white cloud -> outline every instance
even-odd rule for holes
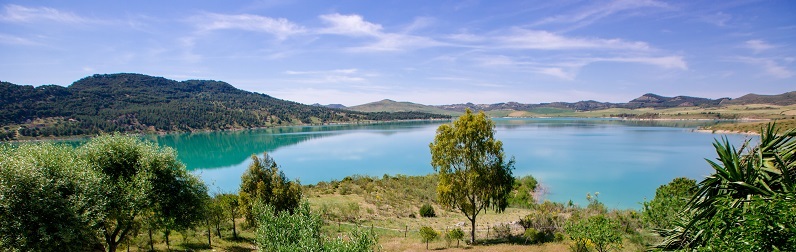
[[[744,46],[754,51],[754,53],[758,53],[774,48],[774,46],[765,42],[766,41],[760,40],[749,40],[744,43]]]
[[[375,42],[361,46],[350,47],[348,51],[358,52],[381,51],[400,51],[412,49],[439,46],[446,45],[431,38],[401,33],[393,33],[383,32],[383,27],[379,24],[372,23],[364,20],[363,16],[355,15],[344,15],[337,13],[332,14],[322,15],[319,17],[330,26],[318,30],[317,32],[321,34],[331,34],[358,37],[371,37],[376,39]],[[409,31],[420,26],[424,26],[430,23],[429,21],[416,21],[409,26]]]
[[[300,34],[306,32],[305,28],[286,19],[282,18],[274,18],[256,15],[244,14],[234,15],[230,15],[211,13],[207,13],[198,17],[192,19],[201,30],[206,31],[233,29],[269,33],[281,40],[293,35]]]
[[[362,16],[356,15],[342,15],[338,13],[333,14],[321,15],[320,18],[325,22],[329,24],[330,26],[319,30],[318,33],[333,34],[355,36],[372,36],[377,37],[381,35],[382,25],[371,23],[364,20]]]
[[[301,76],[309,76],[290,80],[294,82],[311,84],[332,83],[354,83],[365,82],[368,80],[364,77],[370,76],[367,74],[362,74],[358,69],[353,68],[349,69],[340,69],[316,71],[296,71],[290,70],[283,72],[288,75]]]
[[[516,28],[508,35],[498,37],[497,39],[503,47],[519,49],[550,50],[598,49],[643,51],[652,49],[646,42],[631,42],[620,39],[582,38],[577,38],[567,37],[546,31],[538,30],[529,30]]]
[[[25,23],[41,21],[53,21],[59,23],[81,23],[90,22],[90,20],[69,12],[64,12],[53,8],[41,7],[27,7],[13,4],[5,5],[5,13],[0,18],[3,21],[17,23]]]

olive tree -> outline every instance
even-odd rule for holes
[[[188,173],[184,165],[177,160],[175,151],[170,148],[160,148],[152,143],[145,142],[132,136],[112,135],[105,135],[94,138],[79,148],[79,154],[89,163],[89,167],[100,174],[103,184],[107,186],[105,194],[107,201],[103,206],[104,217],[100,222],[99,230],[105,241],[107,251],[115,251],[119,244],[125,241],[134,230],[145,224],[150,228],[161,227],[167,230],[186,228],[191,226],[201,219],[201,213],[207,194],[207,188],[196,176]]]
[[[255,201],[260,201],[264,204],[271,205],[278,212],[286,210],[292,212],[299,204],[302,195],[300,185],[298,181],[289,181],[281,171],[275,161],[266,153],[261,160],[255,154],[252,157],[253,162],[242,176],[239,194],[239,204],[241,208],[241,214],[246,218],[247,224],[252,228],[255,224],[255,220],[252,209]]]
[[[27,143],[13,148],[6,145],[0,145],[0,221],[0,247],[5,251],[88,251],[100,244],[97,230],[99,223],[105,216],[102,208],[107,203],[102,191],[106,189],[99,174],[90,169],[86,169],[89,165],[75,154],[71,147],[46,143],[36,144]]]
[[[495,139],[495,124],[482,112],[474,115],[468,108],[464,114],[451,124],[443,124],[437,130],[434,141],[430,145],[432,159],[431,163],[434,169],[439,172],[439,182],[437,188],[439,202],[444,206],[456,209],[462,212],[471,222],[471,241],[475,243],[476,216],[489,208],[501,213],[508,205],[508,197],[511,192],[514,181],[512,173],[514,163],[513,159],[506,163],[501,141]]]

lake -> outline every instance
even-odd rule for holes
[[[704,158],[714,159],[716,155],[711,143],[722,135],[692,132],[699,125],[716,124],[711,121],[629,121],[613,119],[554,118],[510,119],[496,119],[496,137],[503,142],[506,155],[516,157],[514,176],[532,175],[544,186],[546,199],[559,202],[571,201],[581,205],[587,204],[586,194],[599,192],[599,200],[611,208],[641,208],[640,202],[653,197],[657,187],[681,176],[699,180],[712,172]],[[340,180],[347,176],[358,174],[380,177],[385,174],[423,175],[435,172],[430,164],[429,144],[434,139],[436,127],[445,122],[398,122],[373,124],[282,127],[252,130],[160,135],[145,136],[158,144],[176,149],[180,159],[206,182],[212,192],[236,192],[240,182],[240,177],[251,162],[250,155],[266,152],[273,157],[287,177],[300,180],[302,184],[312,184],[322,181]],[[732,134],[727,136],[736,146],[749,136]]]

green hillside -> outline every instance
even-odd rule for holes
[[[369,113],[306,105],[274,98],[267,95],[240,90],[225,82],[209,80],[178,81],[139,74],[122,73],[90,76],[77,81],[68,87],[49,85],[36,87],[17,85],[5,82],[0,83],[0,128],[0,140],[23,139],[31,137],[52,136],[92,135],[104,132],[163,132],[237,129],[274,126],[414,119],[449,118],[448,116],[417,112],[405,112],[389,113],[381,112]]]
[[[418,112],[456,116],[461,115],[462,112],[446,110],[431,106],[407,102],[398,102],[388,99],[365,104],[346,108],[346,109],[362,112]]]

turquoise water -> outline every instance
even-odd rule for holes
[[[692,132],[698,126],[715,122],[693,121],[662,122],[658,121],[628,121],[609,119],[543,118],[539,119],[495,119],[498,139],[503,140],[505,153],[516,158],[514,176],[533,175],[541,182],[546,192],[545,198],[553,201],[566,202],[570,200],[581,205],[586,204],[586,194],[599,192],[599,200],[613,208],[640,208],[640,202],[652,198],[657,187],[681,176],[700,179],[712,172],[704,158],[716,158],[712,144],[720,135]],[[346,125],[274,128],[240,131],[146,136],[151,140],[176,149],[181,160],[208,183],[211,191],[226,192],[237,191],[241,175],[249,165],[251,155],[268,152],[290,179],[300,179],[302,184],[313,184],[321,181],[340,180],[347,176],[357,174],[375,176],[386,174],[424,175],[434,172],[430,164],[429,143],[433,140],[436,128],[444,122],[400,122],[364,125]],[[748,137],[743,135],[728,135],[731,142],[738,144]]]

